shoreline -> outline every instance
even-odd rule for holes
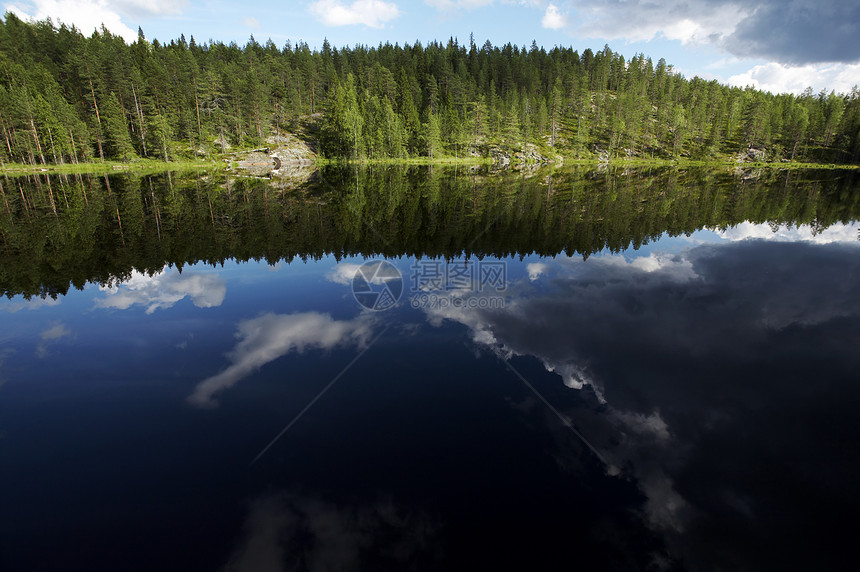
[[[554,162],[542,163],[527,163],[502,167],[498,170],[518,170],[524,168],[551,168],[562,169],[569,166],[602,168],[611,167],[643,168],[648,167],[675,168],[756,169],[797,170],[807,169],[826,170],[857,170],[860,165],[852,164],[787,162],[739,162],[727,159],[723,160],[659,159],[626,158],[603,161],[593,158],[584,159],[564,158],[560,164]],[[103,162],[30,165],[7,164],[0,167],[0,173],[4,176],[22,176],[40,174],[73,175],[77,174],[160,173],[169,171],[222,170],[232,170],[232,165],[220,159],[201,161],[167,161],[145,160],[130,162],[108,161]],[[316,167],[347,165],[370,166],[465,166],[494,165],[490,157],[442,157],[438,158],[422,157],[405,158],[349,159],[318,159],[312,164]]]

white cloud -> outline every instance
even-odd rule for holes
[[[639,256],[630,261],[630,266],[646,272],[660,272],[665,276],[680,282],[693,279],[697,277],[691,261],[683,257],[662,253],[652,253],[647,256]]]
[[[348,4],[339,0],[320,0],[309,5],[310,12],[318,18],[324,25],[331,26],[362,25],[373,28],[383,28],[385,23],[398,17],[400,12],[396,4],[379,0],[356,0]]]
[[[247,27],[258,31],[261,27],[259,20],[253,17],[249,16],[242,20],[243,25]]]
[[[298,353],[314,348],[328,350],[340,345],[355,345],[361,347],[366,345],[372,332],[373,321],[366,315],[347,321],[334,320],[330,315],[317,312],[280,315],[270,313],[240,322],[236,336],[240,340],[228,356],[231,363],[225,370],[199,383],[186,401],[198,407],[209,408],[217,406],[214,395],[233,386],[242,379],[266,364],[294,350]]]
[[[530,281],[535,281],[541,276],[546,274],[549,268],[549,265],[542,263],[530,263],[526,265],[526,268]]]
[[[629,260],[622,255],[613,254],[594,256],[594,268],[605,266],[620,268],[631,268],[648,273],[659,273],[662,278],[677,282],[684,282],[696,278],[697,275],[693,268],[692,262],[683,255],[660,252],[653,252],[648,255],[637,256]]]
[[[36,352],[37,355],[41,360],[48,356],[48,344],[67,336],[71,335],[71,331],[61,323],[58,323],[53,326],[48,328],[41,332],[40,336],[41,342],[37,345]]]
[[[571,0],[570,5],[576,14],[576,33],[595,38],[631,41],[648,41],[662,36],[686,44],[709,44],[737,56],[784,62],[856,62],[860,57],[860,6],[839,0],[819,0],[811,10],[809,2],[774,0]]]
[[[42,340],[56,340],[71,334],[71,331],[62,324],[63,323],[59,323],[43,331],[40,335]]]
[[[659,441],[667,441],[670,437],[668,426],[659,413],[655,411],[649,415],[645,415],[641,413],[624,411],[613,411],[614,416],[631,430],[640,435],[653,437]]]
[[[558,374],[562,379],[565,386],[574,389],[582,389],[587,385],[591,386],[594,390],[599,400],[603,402],[601,391],[584,367],[572,362],[560,362],[556,363],[550,360],[543,359],[542,363],[547,371]]]
[[[753,67],[744,73],[731,76],[726,83],[733,85],[743,87],[750,85],[762,90],[778,93],[790,93],[799,94],[810,86],[816,92],[822,89],[833,90],[839,93],[850,93],[852,87],[860,84],[860,64],[810,64],[799,66],[784,65],[779,63],[772,62]]]
[[[391,282],[402,281],[402,276],[399,271],[392,265],[384,261],[375,261],[370,263],[365,263],[360,265],[355,263],[343,262],[336,264],[325,276],[326,279],[337,284],[352,285],[357,272],[361,269],[362,276],[369,284],[379,286]]]
[[[546,9],[543,17],[541,23],[544,28],[556,30],[566,27],[568,24],[566,15],[562,14],[557,6],[551,3],[546,7]]]
[[[4,5],[5,10],[15,13],[18,17],[28,20],[43,20],[50,17],[56,24],[63,23],[76,26],[83,34],[88,35],[103,25],[113,33],[123,37],[129,44],[137,39],[137,31],[123,22],[123,18],[134,21],[142,17],[153,16],[173,16],[181,14],[188,0],[121,0],[117,1],[101,0],[34,0],[30,2],[13,3]]]
[[[104,308],[127,309],[137,304],[147,306],[146,313],[151,315],[156,309],[170,308],[185,297],[190,297],[193,304],[201,308],[216,307],[222,305],[226,292],[226,284],[217,275],[186,272],[182,274],[175,270],[162,271],[151,276],[135,271],[129,280],[117,286],[99,287],[107,296],[96,300],[96,306]]]
[[[40,296],[29,300],[21,299],[15,299],[12,301],[0,301],[2,309],[10,313],[15,313],[21,310],[35,310],[44,307],[50,307],[60,305],[60,299],[56,299],[49,297],[41,298]]]
[[[631,41],[648,41],[661,36],[671,40],[678,40],[685,44],[711,42],[732,32],[743,19],[751,13],[751,9],[740,2],[707,3],[703,0],[660,0],[656,2],[627,2],[574,0],[573,5],[577,13],[578,32],[590,37]]]
[[[750,239],[764,239],[785,242],[796,242],[800,241],[820,244],[841,243],[860,245],[860,223],[836,224],[817,232],[809,225],[800,225],[796,227],[789,225],[772,226],[768,224],[760,224],[748,222],[744,222],[724,230],[715,231],[717,235],[726,240],[735,241]]]
[[[348,285],[352,284],[353,279],[361,264],[342,262],[335,265],[326,275],[326,279],[332,282],[339,284]]]
[[[582,389],[588,386],[600,402],[604,402],[602,383],[593,377],[585,360],[576,356],[577,347],[566,347],[563,353],[568,355],[544,353],[534,349],[535,340],[527,337],[517,340],[501,331],[514,322],[528,323],[534,321],[531,305],[534,301],[528,296],[516,296],[522,286],[527,293],[530,287],[523,284],[512,283],[509,287],[502,314],[506,316],[505,320],[497,321],[498,314],[481,308],[493,308],[488,304],[480,304],[476,299],[486,295],[468,291],[436,292],[439,304],[421,305],[430,324],[437,327],[447,320],[459,323],[469,328],[473,342],[490,350],[504,360],[516,356],[532,355],[540,360],[546,370],[558,374],[566,386],[573,389]],[[597,282],[601,282],[603,274],[621,278],[630,283],[637,283],[642,280],[643,274],[650,275],[649,280],[661,283],[686,283],[698,277],[688,256],[664,253],[652,253],[647,256],[640,256],[628,261],[623,255],[611,255],[592,257],[587,264],[577,258],[559,258],[553,261],[526,264],[529,281],[535,281],[541,276],[552,272],[566,282],[583,285],[582,297],[598,296],[594,289],[588,287],[589,279],[584,273],[590,272],[598,277]],[[569,328],[577,328],[573,321]]]

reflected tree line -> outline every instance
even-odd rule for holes
[[[612,170],[600,172],[584,168],[501,175],[474,168],[395,167],[375,168],[333,167],[318,172],[299,186],[252,178],[236,178],[220,172],[181,177],[171,173],[148,176],[37,175],[0,180],[0,285],[3,295],[56,296],[91,283],[108,284],[127,279],[133,270],[148,273],[199,262],[215,265],[231,260],[275,262],[351,256],[477,258],[559,254],[588,256],[602,250],[617,251],[646,244],[664,234],[681,235],[705,228],[724,228],[746,221],[775,224],[811,224],[816,230],[860,219],[860,177],[851,171],[766,172],[755,178],[710,170]]]

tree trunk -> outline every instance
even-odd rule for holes
[[[69,130],[70,139],[72,146],[73,153],[75,165],[79,163],[76,150],[76,146],[75,142],[71,128]]]
[[[38,134],[36,130],[33,118],[31,115],[30,120],[30,125],[32,130],[32,134],[42,164],[46,164],[43,152],[39,141]]]
[[[100,116],[96,99],[93,85],[91,77],[89,81],[96,116],[97,120],[98,127],[97,140],[100,158],[104,162],[104,156],[102,143],[101,136],[101,125]],[[87,71],[88,75],[90,74],[88,66]]]
[[[195,82],[195,103],[196,115],[198,130],[198,141],[197,143],[199,147],[202,138],[202,133],[200,117],[199,105],[199,101],[197,92],[196,81]]]
[[[50,127],[47,127],[48,132],[49,136],[49,140],[51,145],[51,152],[54,160],[54,164],[63,164],[62,155],[60,156],[60,160],[58,161],[55,149],[55,147]]]
[[[139,127],[141,143],[142,145],[143,155],[147,156],[146,144],[145,137],[145,127],[142,109],[136,96],[136,92],[133,82],[132,84],[132,88],[136,114],[138,118]]]

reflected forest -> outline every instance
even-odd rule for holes
[[[444,258],[579,255],[586,257],[604,249],[617,252],[656,240],[664,233],[675,236],[706,228],[725,228],[744,222],[809,225],[818,230],[860,218],[857,174],[848,170],[723,173],[702,169],[594,170],[590,169],[540,170],[515,174],[494,174],[483,168],[392,167],[363,169],[345,166],[309,172],[304,182],[232,177],[220,171],[185,177],[170,173],[149,176],[41,175],[2,179],[0,286],[4,295],[55,296],[91,283],[106,284],[124,280],[135,270],[154,274],[166,265],[180,267],[201,261],[215,266],[229,260],[277,262],[351,256],[422,257]]]

